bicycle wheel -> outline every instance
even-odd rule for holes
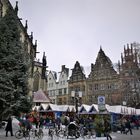
[[[15,137],[18,139],[22,139],[23,137],[24,136],[22,131],[20,130],[19,130],[15,132]]]
[[[48,134],[48,138],[49,140],[53,140],[54,131],[51,129],[49,129]]]
[[[41,133],[38,133],[38,140],[41,140],[42,139],[44,135],[42,131]]]
[[[63,138],[65,137],[65,131],[63,130],[59,130],[57,133],[58,137]]]
[[[30,135],[28,131],[26,131],[24,135],[24,136],[26,140],[30,140]]]

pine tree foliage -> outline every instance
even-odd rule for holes
[[[1,107],[0,112],[1,116],[8,113],[10,111],[14,112],[27,111],[30,109],[31,105],[28,101],[27,95],[28,93],[28,72],[30,63],[29,62],[29,57],[27,52],[25,49],[25,43],[22,43],[20,39],[20,34],[19,27],[17,23],[17,18],[13,10],[7,10],[7,14],[2,18],[0,20],[0,105]]]

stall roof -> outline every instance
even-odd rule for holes
[[[139,115],[140,115],[140,109],[136,109],[136,114]]]
[[[48,104],[43,104],[43,103],[39,106],[38,110],[46,110],[48,106]]]
[[[33,107],[33,110],[35,110],[35,109],[39,111],[52,111],[67,112],[74,112],[76,111],[75,106],[71,105],[62,105],[50,104],[52,103],[48,104],[44,104],[42,103],[39,107],[37,106]],[[121,114],[132,115],[139,114],[140,116],[140,109],[136,109],[131,107],[121,106],[123,105],[117,105],[111,106],[106,104],[105,107],[106,107],[106,111],[101,113],[112,113]],[[97,104],[88,105],[84,104],[82,104],[81,107],[78,107],[78,112],[81,114],[94,114],[99,113],[98,106]]]
[[[82,106],[80,108],[79,112],[89,112],[91,107],[90,105],[82,104]]]
[[[50,103],[51,101],[49,97],[44,93],[42,89],[39,90],[33,94],[33,102],[47,103]]]
[[[34,111],[36,110],[37,111],[38,110],[40,106],[35,106],[31,109]]]

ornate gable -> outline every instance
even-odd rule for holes
[[[97,56],[96,61],[94,66],[92,63],[91,68],[91,73],[89,74],[89,78],[97,80],[98,78],[98,80],[101,79],[111,79],[117,76],[117,72],[114,70],[111,60],[110,61],[109,57],[107,57],[101,47],[100,49]]]
[[[83,68],[81,67],[79,62],[77,60],[74,67],[74,69],[72,69],[72,74],[70,78],[69,82],[75,82],[82,81],[86,79],[85,74],[83,72]]]
[[[124,54],[121,54],[121,58],[120,73],[122,75],[130,76],[134,75],[135,72],[139,70],[138,63],[138,54],[136,49],[135,46],[134,48],[135,44],[131,44],[130,48],[128,43],[127,45],[127,49],[124,45]]]

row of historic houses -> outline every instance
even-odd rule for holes
[[[135,107],[139,105],[139,91],[140,87],[139,76],[139,63],[137,51],[135,47],[136,43],[130,44],[132,45],[127,44],[127,47],[124,47],[124,53],[121,54],[121,61],[118,62],[116,69],[114,69],[114,67],[110,59],[108,58],[101,47],[99,51],[96,59],[95,64],[91,64],[90,71],[88,75],[85,74],[84,67],[83,68],[77,60],[76,62],[73,69],[71,70],[67,68],[63,65],[58,77],[57,78],[57,73],[55,72],[50,71],[47,77],[48,86],[47,89],[49,96],[55,104],[74,104],[76,98],[78,99],[78,103],[80,104],[85,103],[83,104],[88,104],[90,105],[94,103],[97,103],[98,96],[105,96],[106,103],[111,105],[122,104],[126,104],[129,106],[135,106]]]
[[[128,44],[124,47],[124,51],[121,55],[121,60],[117,63],[115,68],[110,59],[105,53],[101,47],[100,48],[96,58],[95,64],[90,64],[90,70],[87,75],[84,68],[77,60],[72,69],[64,67],[66,65],[62,65],[61,71],[58,73],[52,70],[48,72],[47,66],[47,62],[45,52],[42,58],[42,62],[37,61],[36,55],[37,51],[37,41],[34,41],[33,32],[31,32],[30,36],[27,32],[28,28],[27,20],[25,20],[25,25],[23,25],[23,19],[21,23],[21,18],[18,17],[18,2],[16,2],[14,9],[9,1],[10,0],[0,0],[0,19],[5,15],[7,9],[10,8],[15,11],[15,16],[17,16],[17,21],[19,28],[21,32],[21,41],[26,44],[27,50],[30,56],[30,60],[31,64],[30,66],[29,89],[29,95],[31,98],[33,94],[41,89],[47,94],[53,103],[61,105],[62,104],[67,104],[72,105],[78,102],[78,105],[82,104],[86,104],[90,105],[97,102],[98,96],[105,96],[105,100],[107,104],[113,105],[120,104],[125,104],[129,106],[135,106],[135,107],[139,106],[140,84],[139,54],[139,44],[137,43]]]

